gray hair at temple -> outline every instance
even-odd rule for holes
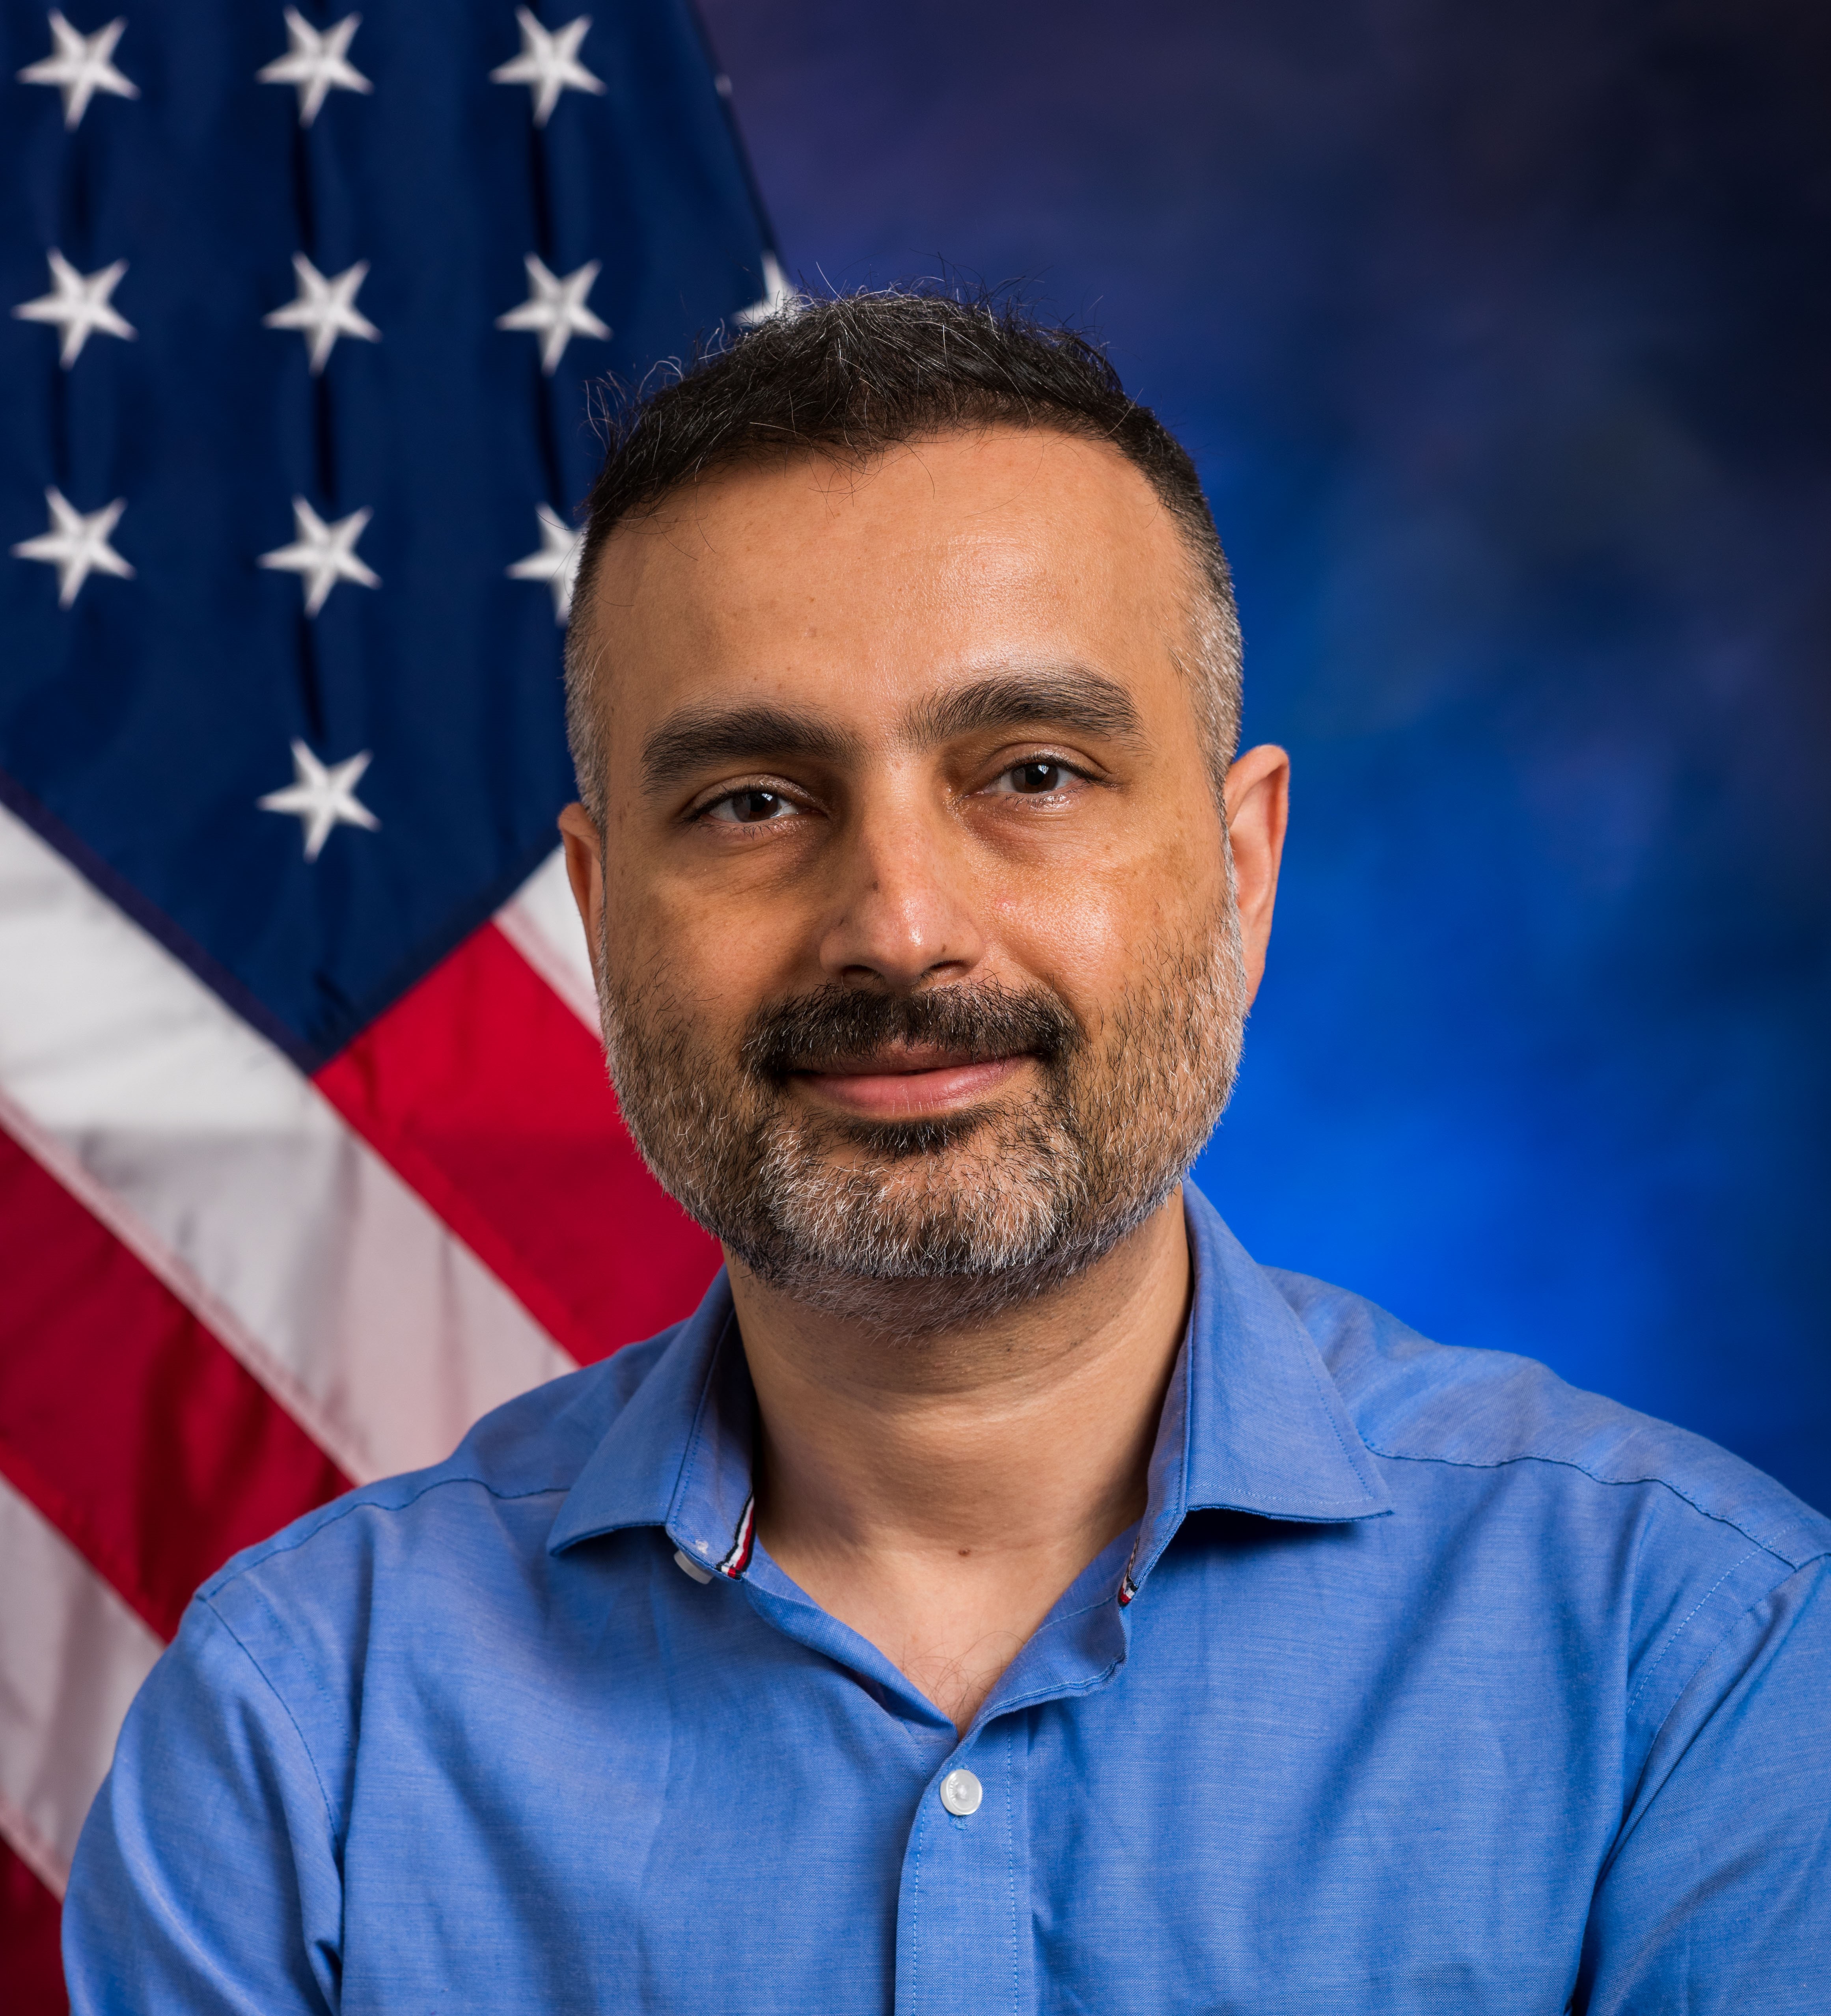
[[[1129,397],[1107,358],[1080,333],[1036,319],[1015,302],[934,291],[890,290],[816,299],[802,296],[751,330],[718,344],[645,396],[613,396],[604,412],[608,452],[590,494],[566,652],[567,725],[582,802],[602,830],[606,794],[597,692],[603,645],[590,622],[594,577],[604,543],[625,517],[651,513],[679,489],[730,466],[812,451],[856,465],[895,445],[991,427],[1037,428],[1112,445],[1141,471],[1181,531],[1192,565],[1184,641],[1172,656],[1189,685],[1216,798],[1239,740],[1242,641],[1229,569],[1192,461],[1154,413]]]

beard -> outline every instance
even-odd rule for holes
[[[894,995],[833,984],[759,1008],[733,1053],[717,1045],[664,979],[614,973],[607,935],[599,945],[600,999],[607,1060],[625,1125],[661,1186],[759,1280],[804,1303],[896,1337],[957,1330],[1036,1296],[1105,1256],[1164,1204],[1202,1150],[1227,1103],[1238,1066],[1246,1009],[1245,975],[1231,876],[1218,909],[1188,941],[1152,945],[1123,995],[1087,1022],[1052,990],[965,982]],[[795,1072],[843,1068],[900,1044],[936,1047],[960,1063],[1027,1055],[1036,1066],[1030,1082],[934,1120],[871,1121],[811,1110],[790,1089]]]

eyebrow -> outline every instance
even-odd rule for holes
[[[752,705],[729,708],[691,707],[676,711],[651,733],[643,746],[642,770],[645,787],[651,792],[666,789],[707,767],[774,757],[837,762],[860,753],[856,739],[813,716],[777,707]]]
[[[1143,721],[1130,694],[1118,682],[1080,666],[1012,671],[985,677],[921,703],[906,719],[903,735],[914,746],[924,747],[989,730],[1051,722],[1103,739],[1135,741],[1143,739]]]
[[[982,677],[919,704],[906,718],[898,739],[911,747],[928,747],[969,734],[1027,725],[1054,723],[1104,739],[1134,741],[1143,739],[1142,720],[1130,695],[1116,682],[1083,667],[1009,671]],[[644,787],[651,794],[667,790],[705,769],[772,758],[836,763],[857,758],[863,748],[859,739],[815,715],[776,706],[748,705],[728,708],[690,707],[678,711],[654,729],[644,742],[641,765]]]

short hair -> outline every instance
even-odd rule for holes
[[[1191,663],[1172,652],[1189,685],[1217,801],[1239,737],[1242,643],[1230,568],[1190,456],[1152,410],[1130,398],[1107,357],[1080,333],[1038,320],[1012,300],[909,288],[793,301],[753,328],[717,343],[647,394],[611,395],[603,410],[607,452],[589,498],[566,657],[567,728],[582,801],[601,829],[606,810],[595,651],[586,642],[596,572],[605,543],[626,517],[647,514],[695,481],[728,467],[801,452],[825,452],[853,463],[902,444],[995,427],[1041,429],[1113,446],[1141,472],[1181,531],[1194,570],[1188,620]]]

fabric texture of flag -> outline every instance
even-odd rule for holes
[[[574,549],[570,513],[596,466],[586,387],[607,374],[635,379],[720,324],[769,311],[783,287],[714,67],[683,0],[596,0],[590,16],[492,0],[394,0],[385,8],[131,0],[119,18],[6,0],[0,24],[0,1973],[13,2016],[61,2007],[56,1899],[122,1714],[197,1582],[230,1553],[352,1482],[439,1458],[488,1406],[683,1314],[716,1264],[713,1247],[654,1186],[619,1125],[599,1056],[589,965],[554,848],[554,814],[571,794],[558,674]]]

